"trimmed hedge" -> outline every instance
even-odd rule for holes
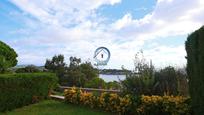
[[[18,74],[0,74],[0,111],[5,111],[9,110],[23,106],[39,101],[39,100],[47,98],[50,90],[56,86],[57,82],[57,77],[54,75],[56,74],[44,73],[22,73]]]
[[[188,37],[186,43],[187,61],[187,71],[189,78],[189,88],[190,94],[192,101],[192,108],[195,115],[203,115],[204,111],[204,26],[197,30],[190,35]]]

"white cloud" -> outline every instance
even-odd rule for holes
[[[159,30],[160,32],[161,30],[161,35],[167,35],[165,36],[173,35],[175,35],[170,32],[173,31],[177,31],[179,35],[194,30],[204,23],[201,21],[195,21],[191,19],[197,15],[204,17],[202,13],[204,9],[202,4],[200,4],[199,0],[192,1],[190,0],[171,0],[171,3],[167,0],[162,0],[157,3],[155,7],[154,11],[147,15],[143,18],[138,20],[136,19],[132,19],[130,14],[128,14],[128,17],[130,17],[126,26],[123,26],[122,31],[125,30],[131,32],[131,31],[137,34],[142,32],[147,33],[151,32],[155,34],[160,34]],[[127,22],[127,15],[125,15],[122,19],[124,20],[117,20],[121,22],[119,23]],[[187,16],[190,18],[183,18],[181,17],[186,17]],[[194,12],[190,14],[189,13],[189,12]]]
[[[29,38],[26,37],[18,40],[12,41],[10,44],[15,47],[19,54],[19,59],[21,63],[34,63],[43,64],[45,59],[57,54],[61,53],[68,57],[72,55],[81,57],[86,60],[90,58],[92,61],[92,56],[95,49],[100,46],[106,46],[111,50],[112,56],[108,68],[120,68],[122,64],[130,68],[133,66],[133,62],[134,54],[141,49],[150,46],[150,48],[145,50],[145,55],[153,60],[158,67],[160,65],[173,64],[181,65],[186,63],[184,58],[185,54],[184,44],[180,44],[179,46],[166,46],[159,44],[150,44],[146,42],[156,39],[161,39],[165,40],[165,37],[168,37],[180,35],[186,35],[199,28],[203,23],[204,15],[203,0],[159,0],[156,5],[154,10],[141,19],[134,19],[132,15],[128,13],[121,18],[110,24],[103,24],[103,18],[94,13],[96,9],[103,5],[114,5],[121,2],[121,0],[88,0],[84,1],[80,0],[68,0],[64,1],[54,0],[35,0],[31,1],[25,0],[12,0],[12,2],[24,12],[23,16],[35,18],[38,21],[30,19],[27,27],[31,26],[34,28],[25,28],[26,31],[29,31]],[[43,46],[41,53],[37,46]],[[25,30],[20,30],[21,34]],[[31,49],[26,49],[27,47],[31,47]],[[24,44],[23,46],[18,44]]]
[[[85,1],[79,0],[35,0],[29,1],[31,0],[11,0],[12,4],[13,3],[26,13],[32,16],[37,19],[46,24],[57,25],[70,25],[81,23],[87,20],[87,19],[94,18],[95,16],[95,9],[96,9],[103,5],[113,5],[122,1],[118,0],[87,0]]]

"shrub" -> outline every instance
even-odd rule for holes
[[[137,97],[129,95],[121,96],[117,94],[111,93],[102,93],[101,95],[97,96],[90,92],[84,92],[79,89],[75,88],[71,88],[73,89],[66,89],[64,93],[65,93],[65,98],[68,103],[83,105],[88,106],[92,108],[99,108],[101,109],[119,114],[126,114],[130,115],[132,114],[147,115],[151,114],[152,115],[160,115],[158,114],[167,115],[186,115],[190,114],[189,100],[190,99],[185,97],[179,96],[146,96],[142,95],[141,97]]]
[[[197,30],[190,35],[188,37],[186,43],[187,61],[187,73],[189,77],[189,87],[190,95],[192,99],[192,104],[193,110],[196,115],[200,115],[204,113],[204,100],[203,102],[204,96],[204,89],[203,91],[204,85],[204,44],[204,25],[203,27],[198,30]]]
[[[86,81],[89,81],[93,79],[98,77],[98,73],[99,73],[97,69],[94,68],[90,62],[87,62],[80,64],[80,68],[81,72],[85,74]]]
[[[81,59],[76,57],[70,57],[69,60],[70,62],[68,67],[64,60],[64,56],[60,54],[61,55],[56,55],[51,59],[47,59],[45,65],[45,69],[50,72],[56,73],[59,79],[59,84],[62,85],[71,86],[84,87],[85,83],[86,82],[90,81],[95,78],[98,77],[98,70],[94,68],[90,62],[81,63]]]
[[[103,88],[104,90],[106,83],[103,79],[102,79],[98,77],[94,78],[91,80],[85,83],[85,87],[90,88]]]
[[[57,79],[55,75],[54,74],[44,73],[36,73],[28,74],[23,73],[25,74],[1,74],[0,77],[0,111],[5,111],[9,110],[26,105],[36,102],[40,100],[48,97],[48,94],[51,89],[56,85]]]
[[[85,74],[78,70],[72,70],[74,71],[71,70],[66,73],[64,75],[63,79],[61,79],[61,85],[74,86],[80,87],[84,87],[85,82],[86,78],[85,80]]]
[[[167,93],[169,95],[177,95],[178,93],[178,82],[177,77],[178,79],[176,71],[174,67],[168,66],[170,67],[166,67],[155,73],[155,81],[154,90],[154,94],[159,95],[164,95],[164,93]]]
[[[152,95],[153,91],[153,89],[155,81],[154,71],[155,71],[151,61],[150,60],[150,64],[147,62],[143,55],[143,51],[139,52],[135,55],[134,66],[135,64],[135,70],[126,74],[126,79],[121,82],[122,86],[123,93],[125,93],[135,95],[137,95],[135,96],[143,94],[148,95]]]
[[[190,107],[188,102],[189,98],[180,96],[155,96],[157,95],[150,96],[146,96],[142,95],[141,98],[141,104],[137,109],[137,113],[144,115],[151,115],[149,114],[156,115],[160,115],[158,114],[165,115],[190,115]]]
[[[121,89],[121,87],[120,83],[116,81],[111,81],[113,82],[107,82],[106,84],[106,88],[109,89]]]

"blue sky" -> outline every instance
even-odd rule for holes
[[[121,68],[122,65],[129,69],[134,69],[134,55],[142,49],[147,60],[152,59],[155,66],[159,68],[169,65],[183,67],[186,63],[185,57],[186,53],[184,44],[187,36],[195,30],[199,28],[203,25],[204,15],[204,2],[201,0],[122,0],[75,0],[77,1],[69,0],[64,1],[62,0],[35,0],[31,1],[27,0],[0,0],[0,40],[8,44],[15,49],[18,54],[18,65],[27,64],[44,65],[46,59],[51,57],[56,54],[64,54],[67,63],[70,56],[80,57],[84,61],[88,60],[94,63],[93,55],[94,51],[97,47],[104,46],[108,48],[112,54],[109,63],[105,68]]]

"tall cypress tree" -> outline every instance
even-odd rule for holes
[[[189,78],[189,86],[190,94],[192,101],[192,105],[193,111],[195,115],[203,115],[204,113],[204,26],[194,32],[192,34],[188,36],[186,43],[187,61],[187,71]]]

